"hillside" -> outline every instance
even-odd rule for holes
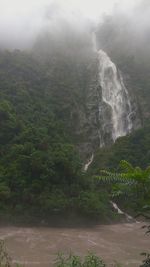
[[[110,147],[107,147],[99,150],[95,153],[95,157],[93,163],[90,167],[89,172],[96,173],[97,173],[102,169],[116,170],[118,167],[120,161],[123,160],[129,161],[133,166],[140,166],[141,168],[145,168],[150,165],[150,126],[148,125],[140,129],[125,137],[120,137],[115,143],[115,144]]]
[[[96,193],[91,187],[91,183],[83,173],[83,161],[80,157],[85,158],[90,148],[97,145],[91,142],[86,149],[86,142],[89,143],[88,138],[98,138],[88,135],[91,130],[95,127],[86,120],[93,114],[88,113],[88,92],[90,85],[93,71],[91,57],[86,54],[81,57],[76,54],[76,61],[74,61],[70,55],[61,53],[58,55],[54,53],[45,60],[42,55],[42,62],[37,48],[30,52],[23,52],[16,50],[12,52],[6,51],[1,51],[0,56],[0,121],[1,125],[0,144],[0,192],[1,206],[0,210],[1,218],[15,218],[19,216],[28,221],[31,217],[48,218],[52,216],[57,216],[61,214],[77,214],[81,216],[96,216],[100,215],[102,219],[112,215],[112,211],[109,208],[108,193],[104,190],[98,189]]]
[[[150,116],[150,104],[149,106],[150,98],[150,77],[149,73],[150,65],[150,61],[149,38],[150,34],[148,24],[149,17],[146,15],[149,14],[150,8],[147,1],[141,1],[141,3],[133,10],[131,14],[127,14],[123,12],[115,12],[111,15],[104,18],[103,23],[100,24],[96,31],[98,47],[105,50],[115,63],[122,72],[124,77],[124,81],[127,87],[130,91],[136,97],[139,108],[140,115],[145,126],[149,120]]]
[[[22,51],[18,50],[10,51],[0,50],[0,123],[1,127],[0,138],[0,194],[1,204],[0,211],[1,217],[17,216],[47,218],[64,214],[68,215],[73,214],[106,220],[114,217],[113,211],[109,201],[110,197],[108,188],[94,185],[90,175],[99,173],[99,169],[107,168],[112,170],[117,167],[121,159],[129,160],[134,166],[138,165],[143,168],[150,164],[149,107],[150,96],[148,67],[150,62],[147,56],[147,65],[145,61],[144,52],[137,50],[137,54],[133,55],[133,50],[129,48],[125,53],[124,47],[127,40],[120,35],[120,27],[122,27],[122,19],[116,27],[116,18],[111,17],[106,19],[96,32],[98,47],[105,50],[111,56],[111,60],[105,52],[100,53],[104,60],[98,58],[98,53],[94,51],[90,33],[86,34],[78,34],[70,31],[59,39],[58,36],[53,37],[47,33],[39,37],[31,50]],[[108,103],[104,97],[103,84],[100,80],[100,71],[103,71],[105,88],[108,82],[114,90],[118,85],[116,93],[118,110],[115,103],[115,98]],[[83,172],[84,164],[88,161],[94,153],[94,160],[87,173]],[[116,115],[120,112],[119,123],[114,128]],[[113,132],[115,128],[115,136],[113,140]],[[106,59],[109,65],[105,66]],[[118,138],[126,134],[128,136]],[[144,63],[140,60],[141,56]],[[108,34],[110,38],[108,43]]]

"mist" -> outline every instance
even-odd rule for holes
[[[82,0],[83,1],[75,0],[41,0],[37,1],[33,0],[30,1],[18,0],[11,1],[7,0],[0,0],[0,47],[7,49],[26,49],[32,47],[36,40],[38,36],[45,32],[49,32],[60,37],[63,33],[65,29],[72,28],[74,32],[78,32],[82,34],[89,32],[101,21],[103,20],[103,16],[111,14],[113,12],[122,12],[129,15],[129,16],[133,16],[133,10],[135,10],[135,6],[139,5],[140,1],[134,1],[124,0],[119,3],[121,1],[111,0],[100,1],[96,0],[90,1]],[[147,27],[147,22],[145,18],[145,23]]]
[[[97,28],[97,35],[98,47],[102,49],[108,53],[117,64],[126,66],[126,63],[122,64],[122,58],[130,58],[130,63],[134,59],[135,62],[139,62],[145,66],[149,66],[149,61],[150,49],[149,45],[150,37],[150,25],[149,27],[150,19],[150,4],[148,0],[144,0],[136,3],[132,8],[128,9],[123,9],[119,7],[114,8],[112,13],[103,17],[103,21],[99,23],[99,25]]]

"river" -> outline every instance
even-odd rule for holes
[[[88,251],[92,251],[103,258],[108,264],[108,266],[113,266],[114,261],[121,263],[125,266],[135,267],[139,265],[142,259],[141,252],[150,250],[150,237],[145,234],[145,229],[141,228],[144,223],[121,223],[123,224],[105,225],[99,225],[91,227],[64,228],[46,227],[0,227],[0,238],[5,240],[8,251],[12,258],[13,262],[21,263],[26,267],[33,267],[37,266],[44,267],[52,266],[56,258],[57,252],[62,252],[66,254],[72,252],[81,256],[85,255]]]

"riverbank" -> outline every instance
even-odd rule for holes
[[[125,215],[126,214],[119,214],[115,211],[111,213],[110,212],[110,216],[103,217],[103,216],[94,217],[86,216],[79,216],[79,215],[75,213],[63,214],[55,214],[49,215],[46,217],[21,214],[19,215],[10,213],[4,214],[0,216],[0,227],[10,226],[23,227],[34,227],[32,226],[41,227],[75,227],[75,228],[88,226],[92,227],[96,225],[105,225],[123,223],[131,222],[132,223],[136,221],[134,218],[129,220],[128,219]]]

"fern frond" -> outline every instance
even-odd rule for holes
[[[120,161],[120,164],[119,165],[122,171],[125,172],[133,172],[134,170],[133,166],[128,162],[124,160]]]
[[[120,183],[131,185],[136,182],[134,180],[129,178],[126,174],[123,174],[111,173],[111,175],[107,176],[93,176],[93,178],[100,182],[107,184]]]

